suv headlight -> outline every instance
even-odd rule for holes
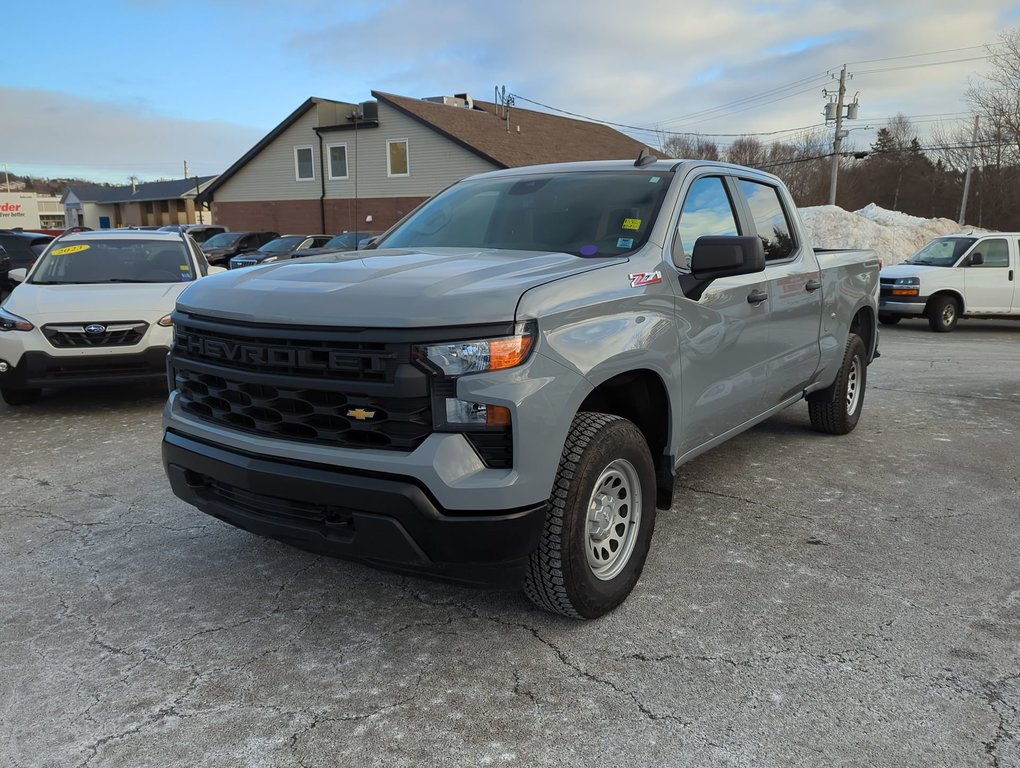
[[[515,335],[504,337],[418,346],[415,350],[415,357],[424,362],[436,372],[449,377],[513,368],[525,362],[533,349],[537,333],[537,324],[532,320],[520,325]]]
[[[29,321],[6,310],[0,307],[0,331],[30,331],[34,329],[34,325]]]

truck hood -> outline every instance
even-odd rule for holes
[[[881,278],[889,278],[922,277],[925,273],[938,272],[944,273],[952,270],[952,268],[918,264],[910,264],[903,263],[882,268],[880,275]]]
[[[157,320],[172,311],[177,298],[190,283],[173,283],[142,284],[40,285],[25,283],[18,286],[4,304],[4,308],[33,322]]]
[[[230,319],[270,323],[386,327],[421,327],[494,323],[512,320],[521,295],[530,288],[568,276],[627,262],[626,257],[603,257],[588,259],[562,253],[456,248],[415,249],[392,249],[324,254],[210,276],[192,284],[178,300],[179,309]]]

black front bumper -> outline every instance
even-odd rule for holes
[[[34,351],[24,353],[16,366],[0,376],[0,384],[16,388],[38,388],[148,380],[166,380],[166,364],[168,349],[164,347],[154,347],[139,353],[72,356],[53,356],[44,352]]]
[[[360,561],[398,571],[427,574],[454,581],[486,585],[517,586],[523,577],[530,554],[538,545],[545,519],[546,503],[523,509],[480,511],[445,510],[409,477],[356,473],[324,466],[251,455],[189,438],[167,430],[162,446],[163,463],[174,493],[200,510],[243,529],[325,555]]]

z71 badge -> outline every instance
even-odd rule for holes
[[[632,287],[640,287],[663,282],[662,281],[661,271],[648,272],[634,273],[629,275]]]

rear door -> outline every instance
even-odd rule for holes
[[[1011,266],[1010,241],[1003,237],[989,237],[980,239],[960,263],[965,283],[966,312],[970,314],[995,313],[1006,313],[1010,311],[1014,293],[1014,270]],[[981,264],[973,264],[974,258],[976,254],[981,254]]]
[[[801,391],[815,374],[820,360],[819,334],[822,305],[821,276],[814,252],[801,239],[785,196],[777,186],[769,181],[755,178],[739,178],[740,203],[746,206],[746,216],[753,224],[755,232],[764,244],[770,308],[767,350],[767,391],[762,410],[766,410]]]
[[[766,383],[765,351],[768,343],[769,306],[766,280],[763,273],[719,279],[713,282],[697,301],[687,298],[680,287],[679,274],[689,274],[690,259],[697,239],[705,235],[744,235],[734,202],[738,193],[731,178],[720,175],[717,170],[697,177],[689,183],[674,230],[671,251],[675,272],[670,280],[677,294],[676,315],[679,335],[682,395],[682,433],[681,454],[694,449],[760,414]]]

